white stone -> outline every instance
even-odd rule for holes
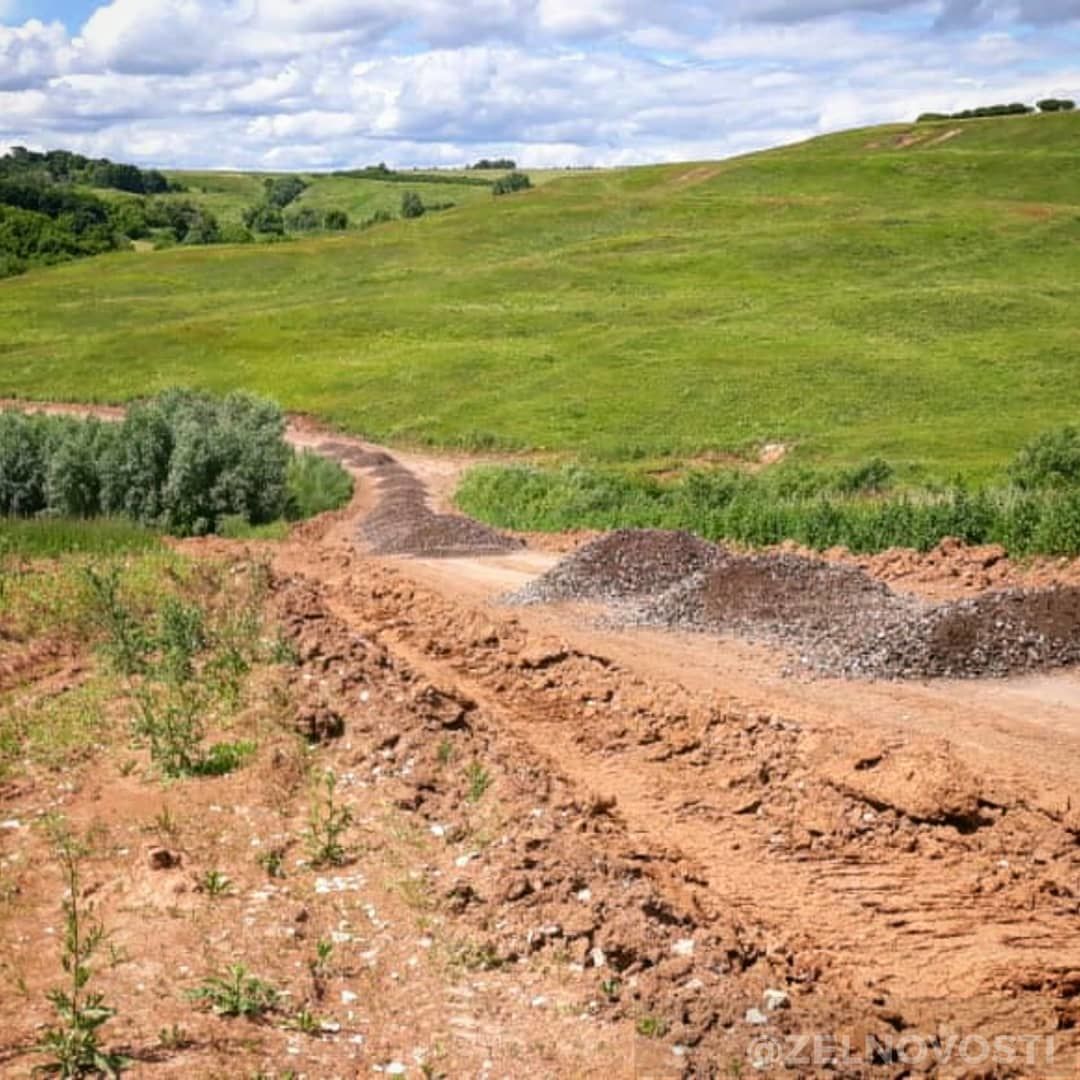
[[[693,939],[680,939],[673,944],[671,950],[674,955],[684,957],[688,957],[693,955],[695,950],[695,943]]]

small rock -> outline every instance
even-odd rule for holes
[[[766,989],[763,994],[763,1001],[767,1010],[771,1012],[780,1010],[790,1008],[790,998],[788,994],[782,990],[772,989]]]
[[[693,955],[695,950],[695,943],[693,939],[680,939],[673,944],[671,948],[672,955],[683,957],[689,957]]]
[[[745,1017],[745,1022],[750,1025],[759,1026],[764,1025],[768,1023],[768,1017],[757,1008],[752,1008],[747,1010]]]

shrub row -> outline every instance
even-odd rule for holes
[[[469,472],[456,496],[461,509],[498,527],[526,530],[557,531],[627,527],[684,529],[712,539],[761,546],[792,540],[818,550],[841,545],[865,554],[903,546],[927,551],[949,535],[973,544],[1000,543],[1012,554],[1080,555],[1080,481],[1069,483],[1065,478],[1074,467],[1080,479],[1080,438],[1076,439],[1077,458],[1061,454],[1061,438],[1047,438],[1065,471],[1047,465],[1047,455],[1029,447],[1010,470],[1010,481],[973,491],[957,484],[941,491],[885,492],[890,473],[886,464],[877,460],[855,469],[828,473],[786,467],[756,475],[726,471],[692,473],[673,485],[623,473],[576,467],[552,470],[523,467],[480,467]]]
[[[296,460],[284,440],[284,416],[276,404],[247,394],[232,394],[222,400],[205,394],[175,390],[131,407],[122,424],[0,412],[0,515],[81,518],[119,516],[178,535],[198,535],[216,532],[224,521],[239,518],[256,527],[286,517],[297,518],[342,504],[351,495],[351,481],[336,464]]]

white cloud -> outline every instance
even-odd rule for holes
[[[239,0],[113,0],[100,6],[74,35],[58,24],[5,25],[0,1],[0,143],[61,146],[154,164],[314,168],[384,160],[396,164],[456,164],[482,155],[507,154],[536,165],[607,163],[721,156],[823,131],[1003,99],[1033,100],[1043,95],[1080,96],[1071,31],[1042,23],[1080,15],[1080,0],[675,0],[660,6],[649,0]]]

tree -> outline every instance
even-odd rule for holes
[[[498,196],[512,193],[531,188],[532,184],[530,178],[525,174],[514,171],[496,181],[492,189],[494,195]]]
[[[284,235],[285,231],[284,219],[280,208],[265,203],[248,208],[244,213],[243,218],[245,226],[255,232],[266,234]]]
[[[1049,98],[1036,102],[1037,108],[1043,113],[1066,111],[1071,111],[1075,109],[1075,102],[1069,99],[1061,99]]]
[[[286,216],[286,224],[291,231],[302,232],[308,232],[318,230],[322,225],[323,219],[317,210],[310,207],[301,207]]]
[[[274,178],[267,178],[264,183],[266,203],[279,209],[284,209],[297,199],[307,188],[307,183],[298,176],[286,176]]]
[[[410,219],[415,219],[423,216],[426,211],[424,204],[420,196],[416,192],[408,191],[402,196],[401,213],[403,218]]]

